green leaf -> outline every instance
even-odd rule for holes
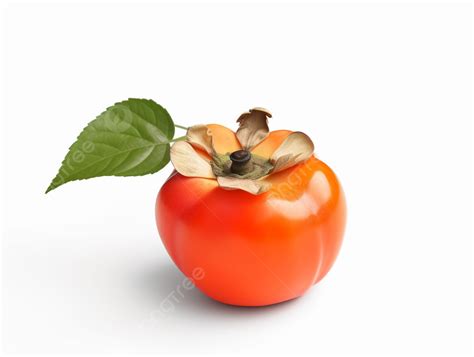
[[[152,100],[140,99],[128,99],[110,107],[85,127],[75,142],[70,148],[57,174],[47,189],[46,193],[70,181],[85,179],[102,176],[136,176],[150,174],[156,172],[165,166],[170,161],[170,142],[174,135],[174,124],[168,112],[161,106]]]

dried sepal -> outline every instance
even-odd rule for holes
[[[205,125],[196,125],[188,128],[186,136],[186,141],[192,145],[200,149],[206,151],[210,155],[212,155],[214,151],[212,143],[212,134],[210,129]]]
[[[197,125],[188,129],[185,141],[178,141],[171,147],[171,160],[176,170],[181,174],[188,177],[196,177],[216,179],[221,188],[232,190],[242,190],[257,195],[268,191],[271,187],[271,180],[267,179],[268,175],[278,172],[305,161],[313,154],[314,146],[310,138],[302,132],[296,132],[289,134],[269,158],[251,154],[251,164],[246,172],[240,172],[232,169],[233,163],[229,156],[229,152],[219,154],[214,148],[214,139],[212,133],[213,129],[205,125]],[[236,133],[236,144],[241,145],[243,149],[249,151],[264,140],[269,135],[268,118],[272,116],[268,111],[262,108],[255,108],[240,116],[238,120],[239,128]],[[216,139],[220,138],[217,132]]]
[[[210,163],[197,153],[190,143],[183,141],[177,141],[171,148],[170,155],[172,164],[177,171],[184,176],[191,177],[215,178]]]
[[[258,195],[267,191],[271,188],[271,184],[263,180],[244,179],[232,177],[228,177],[220,176],[222,177],[217,177],[217,181],[220,187],[224,189],[234,190],[239,189],[250,193],[254,195]]]
[[[267,110],[263,108],[253,108],[248,112],[241,115],[237,120],[239,127],[236,133],[236,135],[240,143],[245,150],[250,150],[266,138],[269,132],[268,122],[267,117],[271,118],[271,113]]]
[[[272,155],[270,160],[274,167],[273,172],[278,172],[302,162],[303,162],[310,158],[314,150],[314,145],[310,138],[305,134],[301,132],[293,132],[287,137]]]

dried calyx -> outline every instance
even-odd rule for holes
[[[171,147],[171,161],[177,171],[184,176],[216,179],[220,187],[227,189],[240,189],[254,194],[258,194],[268,191],[271,187],[271,183],[267,179],[269,175],[286,169],[307,160],[313,153],[314,147],[310,138],[302,132],[292,132],[286,138],[270,157],[262,157],[252,153],[253,148],[266,139],[269,133],[268,120],[272,115],[264,108],[254,108],[238,117],[239,128],[235,134],[240,144],[241,149],[232,152],[218,153],[214,148],[212,131],[205,125],[197,125],[189,128],[186,137],[186,141],[178,141]]]

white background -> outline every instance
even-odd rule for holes
[[[468,354],[472,347],[472,229],[471,225],[472,111],[472,14],[470,4],[316,4],[261,5],[9,5],[2,20],[5,104],[2,119],[3,183],[3,349],[8,352],[38,352],[289,353],[376,355],[440,354],[445,355]],[[70,183],[47,195],[43,194],[71,143],[84,126],[110,104],[131,97],[152,98],[167,108],[176,122],[185,125],[218,121],[235,129],[235,118],[250,107],[265,106],[274,113],[271,127],[305,131],[314,139],[317,155],[338,173],[347,194],[349,216],[344,245],[335,266],[325,279],[300,299],[267,308],[234,308],[211,301],[196,290],[188,291],[171,312],[160,314],[160,303],[182,283],[183,277],[170,261],[158,236],[154,220],[154,198],[172,167],[150,176],[135,178],[102,178]]]

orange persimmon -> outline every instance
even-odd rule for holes
[[[174,171],[159,192],[156,202],[156,222],[162,240],[171,258],[184,275],[192,279],[194,270],[199,269],[203,272],[199,279],[193,279],[197,287],[209,297],[227,304],[246,306],[259,306],[273,304],[298,297],[325,276],[333,264],[341,246],[346,220],[346,205],[343,191],[337,177],[326,164],[311,154],[307,159],[283,170],[266,176],[265,181],[270,184],[267,190],[258,194],[253,194],[243,189],[230,190],[220,187],[216,179],[209,177],[188,177]],[[216,153],[221,154],[235,152],[243,147],[232,130],[211,123],[208,127]],[[272,131],[249,150],[250,154],[269,159],[292,132],[285,130]],[[208,155],[201,149],[201,158]]]

